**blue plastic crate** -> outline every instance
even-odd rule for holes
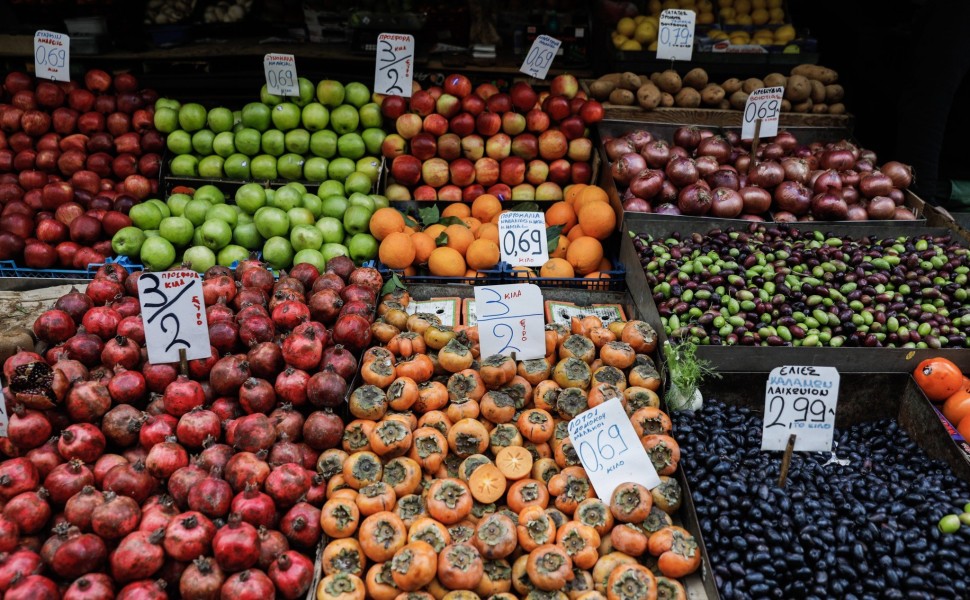
[[[61,279],[80,279],[91,280],[99,268],[107,264],[116,264],[123,267],[129,273],[144,270],[143,265],[132,263],[127,256],[113,257],[108,257],[104,263],[89,264],[85,270],[62,269],[36,269],[19,266],[12,260],[0,261],[0,277],[9,278]]]
[[[495,285],[506,283],[503,270],[504,263],[499,263],[495,269],[491,270],[479,271],[479,277],[445,277],[433,275],[429,273],[410,275],[405,275],[403,271],[391,269],[378,261],[376,267],[386,281],[390,279],[392,274],[396,274],[401,282],[406,285],[429,285],[452,284],[475,285]]]

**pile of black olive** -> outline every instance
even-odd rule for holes
[[[721,598],[837,599],[889,598],[970,599],[970,530],[964,527],[956,534],[942,534],[936,525],[941,517],[970,502],[970,485],[954,476],[946,464],[931,460],[894,420],[874,421],[835,431],[833,449],[837,459],[850,461],[845,466],[832,461],[832,453],[794,453],[786,487],[778,488],[782,452],[761,452],[762,418],[749,410],[727,406],[715,400],[705,399],[705,406],[695,413],[673,413],[674,433],[682,448],[684,472],[688,479]]]

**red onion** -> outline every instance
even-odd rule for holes
[[[813,142],[808,145],[811,154],[818,154],[825,150],[826,146],[820,142]]]
[[[734,147],[738,146],[741,141],[739,133],[735,131],[729,131],[724,134],[724,138]]]
[[[853,187],[844,187],[841,191],[841,196],[844,201],[849,205],[853,205],[858,204],[860,199],[860,195],[857,188]]]
[[[641,198],[633,197],[626,200],[623,204],[623,210],[627,212],[650,213],[652,210],[649,202]]]
[[[647,168],[645,159],[640,155],[634,152],[629,152],[621,156],[614,161],[611,166],[611,174],[616,182],[624,186],[628,185],[632,178],[641,171]]]
[[[719,162],[712,156],[700,156],[695,161],[695,165],[697,169],[699,177],[703,178],[711,174],[719,168]]]
[[[681,189],[698,181],[699,175],[693,159],[677,157],[671,159],[664,170],[670,182]]]
[[[837,193],[829,192],[825,192],[814,195],[811,200],[811,213],[815,218],[823,220],[846,220],[848,212],[848,206]]]
[[[743,214],[738,217],[742,220],[753,222],[764,222],[765,218],[759,215],[747,214]]]
[[[865,159],[861,159],[856,162],[855,169],[857,171],[860,173],[871,172],[874,168],[873,163]]]
[[[789,154],[793,152],[798,145],[796,137],[790,132],[782,130],[778,132],[774,138],[773,142],[778,145],[783,149],[785,154]]]
[[[889,177],[895,187],[905,189],[911,185],[913,180],[913,172],[910,166],[897,161],[891,161],[884,164],[880,169],[881,172]]]
[[[768,191],[758,187],[748,186],[739,188],[739,193],[744,204],[744,212],[750,214],[760,214],[768,211],[771,205],[772,197]]]
[[[790,212],[795,215],[807,214],[812,201],[810,189],[800,183],[795,181],[784,181],[775,188],[774,199],[778,207],[783,211]]]
[[[659,194],[665,179],[663,173],[657,170],[649,169],[644,169],[633,178],[629,184],[629,190],[637,197],[646,200],[650,200]]]
[[[894,186],[892,180],[886,175],[878,171],[873,171],[860,177],[859,186],[859,190],[862,195],[868,198],[872,198],[876,196],[888,196]]]
[[[721,167],[716,171],[707,176],[705,180],[708,184],[715,188],[722,187],[728,188],[736,191],[740,188],[738,174],[734,168],[726,165]]]
[[[909,209],[905,207],[901,206],[897,206],[895,212],[895,220],[916,220],[916,217],[913,212]]]
[[[671,215],[680,215],[682,214],[678,207],[671,203],[663,203],[655,207],[654,211],[656,214]]]
[[[732,145],[723,138],[719,136],[712,136],[701,140],[697,146],[697,157],[710,156],[716,159],[718,163],[722,164],[728,162],[732,149]]]
[[[690,152],[686,149],[680,146],[672,146],[670,151],[671,153],[671,158],[677,157],[690,158]]]
[[[624,154],[636,152],[636,149],[632,143],[627,138],[614,138],[609,140],[604,144],[604,148],[610,161],[614,161]]]
[[[734,162],[735,167],[739,173],[747,173],[749,169],[750,165],[751,158],[749,154],[740,154]]]
[[[676,129],[673,136],[673,140],[676,145],[685,148],[689,150],[693,150],[697,147],[701,140],[701,132],[697,127],[689,126],[683,126]]]
[[[784,223],[792,223],[797,221],[799,219],[794,215],[785,211],[779,211],[774,213],[773,218],[775,222]]]
[[[842,181],[837,171],[829,169],[820,173],[812,182],[812,188],[815,193],[821,193],[826,192],[832,189],[838,190],[842,188]]]
[[[655,200],[655,202],[674,204],[676,203],[679,191],[677,187],[668,179],[664,179],[659,196]]]
[[[740,215],[744,206],[743,200],[737,191],[726,188],[720,187],[714,189],[711,194],[711,215],[724,218],[735,218]]]
[[[866,149],[862,149],[859,151],[858,160],[865,160],[874,166],[878,162],[876,153],[874,151]]]
[[[842,182],[843,187],[853,187],[858,185],[860,177],[859,173],[854,170],[849,169],[840,171],[839,175]]]
[[[796,181],[803,184],[807,182],[811,171],[807,162],[803,159],[795,157],[787,157],[780,161],[785,174],[785,178],[792,181]]]
[[[792,153],[793,156],[800,158],[808,158],[809,156],[813,156],[811,148],[807,146],[798,146]]]
[[[651,133],[645,130],[636,130],[626,134],[624,137],[633,144],[637,152],[642,151],[642,148],[653,141],[653,137]]]
[[[902,206],[905,202],[905,193],[898,188],[894,188],[889,192],[889,197],[892,198],[896,206]]]
[[[866,208],[859,204],[849,205],[847,212],[847,220],[852,221],[867,221],[869,218]]]
[[[772,188],[780,184],[785,178],[784,170],[778,162],[768,160],[758,163],[752,168],[748,174],[749,181],[754,185],[765,188]]]
[[[711,208],[712,197],[708,191],[698,184],[693,184],[687,186],[680,191],[677,205],[682,214],[702,216],[707,214]]]
[[[770,143],[763,146],[761,153],[766,159],[777,160],[781,159],[787,154],[781,146],[775,143]]]
[[[663,140],[656,140],[646,145],[640,150],[641,154],[646,160],[649,167],[654,168],[663,168],[671,158],[671,149],[669,144]]]
[[[892,199],[886,196],[876,196],[869,201],[866,210],[869,218],[880,220],[892,220],[895,218],[896,206]]]

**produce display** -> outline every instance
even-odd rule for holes
[[[970,418],[966,418],[970,412],[970,382],[953,362],[945,358],[939,357],[922,361],[912,373],[917,384],[929,400],[934,403],[953,429],[959,433],[965,440],[970,439]]]
[[[604,149],[625,211],[673,215],[706,216],[787,222],[817,220],[835,221],[896,220],[914,220],[916,215],[905,205],[906,191],[913,181],[912,168],[894,160],[877,167],[877,155],[846,140],[824,144],[816,142],[803,146],[791,132],[783,131],[759,145],[754,161],[750,153],[751,141],[741,141],[737,132],[729,131],[722,137],[709,130],[681,126],[673,133],[673,143],[655,138],[649,131],[638,129],[604,142]]]
[[[501,92],[494,84],[486,83],[473,88],[471,80],[464,75],[453,74],[446,77],[443,86],[415,91],[409,99],[392,95],[383,99],[380,109],[396,132],[388,135],[382,146],[383,155],[390,163],[390,174],[393,179],[386,191],[389,200],[437,200],[470,202],[483,193],[514,200],[562,200],[564,187],[571,183],[591,183],[593,146],[588,127],[603,119],[603,110],[599,102],[587,100],[574,75],[560,75],[553,78],[548,91],[538,92],[527,82],[517,82],[506,92]]]
[[[127,223],[129,208],[156,192],[165,138],[153,126],[153,104],[158,96],[154,90],[141,88],[135,76],[125,72],[113,76],[95,68],[86,73],[83,81],[65,83],[42,81],[16,70],[5,75],[0,108],[0,220],[0,260],[11,260],[34,269],[60,268],[86,269],[89,264],[99,264],[112,255],[110,237]]]
[[[954,243],[949,236],[914,235],[890,239],[835,237],[783,225],[752,225],[746,230],[717,230],[680,239],[678,234],[661,241],[638,236],[633,239],[667,335],[675,338],[690,337],[703,344],[724,345],[903,347],[907,348],[965,348],[968,344],[967,274],[970,270],[967,247]]]
[[[657,0],[652,0],[647,3],[645,14],[636,14],[635,8],[632,15],[624,15],[616,21],[615,27],[611,34],[611,40],[614,47],[622,51],[639,51],[643,50],[656,51],[659,26],[659,17],[662,10],[671,9],[682,9],[691,10],[696,13],[696,26],[712,25],[715,21],[713,1],[709,0],[671,0],[664,2]]]

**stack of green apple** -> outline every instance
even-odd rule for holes
[[[227,178],[238,180],[299,180],[314,183],[330,180],[343,182],[354,172],[370,172],[377,173],[385,134],[380,106],[373,101],[369,88],[360,82],[344,84],[333,80],[324,80],[315,86],[307,78],[299,78],[299,97],[283,97],[269,94],[264,84],[259,101],[248,103],[238,112],[220,106],[209,110],[197,103],[183,103],[163,97],[157,101],[154,119],[156,128],[166,135],[167,148],[174,156],[169,167],[172,175],[186,177]]]
[[[159,271],[184,262],[199,273],[216,264],[226,266],[249,257],[252,252],[260,251],[263,260],[279,271],[300,263],[311,263],[323,273],[327,261],[338,255],[347,255],[359,264],[376,257],[379,243],[369,232],[370,217],[376,209],[388,206],[387,199],[379,195],[366,193],[370,188],[347,189],[338,181],[321,182],[318,194],[309,193],[301,183],[292,182],[274,190],[255,183],[243,184],[233,195],[234,204],[227,203],[225,194],[213,185],[202,185],[192,194],[174,193],[165,201],[151,199],[132,207],[129,213],[133,225],[119,230],[112,239],[113,250],[118,254],[137,259],[149,270]]]

